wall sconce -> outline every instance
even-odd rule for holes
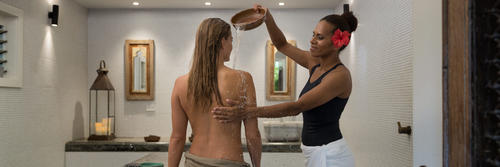
[[[343,7],[343,11],[344,13],[348,13],[349,11],[349,4],[344,4]]]
[[[59,6],[57,5],[52,5],[52,12],[49,12],[48,15],[49,19],[51,19],[51,26],[56,27],[58,26],[58,20],[59,10]]]

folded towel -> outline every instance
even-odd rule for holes
[[[141,167],[141,164],[137,163],[128,163],[130,164],[126,164],[125,167]]]
[[[145,163],[141,163],[140,167],[164,167],[162,163],[157,163],[147,162],[143,162]]]

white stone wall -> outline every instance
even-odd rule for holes
[[[442,59],[442,2],[430,0],[404,0],[400,1],[384,0],[373,1],[345,0],[342,2],[351,4],[351,9],[359,19],[358,29],[354,34],[354,38],[351,44],[342,54],[341,58],[350,69],[353,79],[353,91],[341,121],[341,129],[355,156],[357,166],[442,166]],[[403,126],[412,125],[412,137],[397,134],[397,124],[399,120]],[[339,7],[337,11],[341,11],[343,7]]]
[[[60,167],[64,166],[64,146],[65,142],[85,136],[85,121],[88,102],[87,67],[87,9],[70,0],[0,0],[2,2],[24,11],[23,67],[24,81],[22,88],[0,88],[0,166],[10,167],[25,166],[49,166]],[[49,26],[48,13],[51,9],[51,4],[58,4],[60,8],[59,27],[55,28]]]
[[[403,126],[412,125],[413,101],[413,87],[415,83],[412,76],[413,68],[414,48],[413,44],[412,1],[408,0],[395,1],[391,0],[364,1],[354,0],[346,0],[343,2],[351,4],[350,8],[358,18],[359,24],[357,30],[353,33],[353,37],[349,47],[341,54],[341,58],[351,72],[353,85],[352,93],[341,120],[341,129],[349,145],[353,151],[357,166],[383,167],[388,166],[398,167],[413,166],[413,139],[405,134],[397,134],[397,121],[401,122]],[[342,11],[342,6],[337,11]]]
[[[430,166],[443,166],[443,156],[443,92],[442,88],[443,83],[442,72],[443,57],[442,32],[442,2],[433,0],[413,0],[413,39],[414,43],[413,58],[413,63],[414,67],[413,74],[414,85],[413,90],[413,111],[413,141],[414,139],[413,148],[414,152],[413,159],[413,166],[419,166],[423,165]]]

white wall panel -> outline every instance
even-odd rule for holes
[[[413,115],[414,121],[414,161],[413,166],[419,166],[423,165],[430,166],[443,166],[443,114],[442,110],[443,106],[442,83],[443,83],[442,74],[442,52],[442,2],[433,0],[413,0],[414,16],[413,15],[414,28],[414,70],[413,74],[414,80],[414,111]]]
[[[396,167],[412,166],[412,138],[405,134],[397,134],[397,124],[399,120],[403,126],[412,125],[413,87],[412,71],[413,67],[412,8],[411,1],[407,0],[402,1],[386,0],[368,1],[346,0],[345,3],[351,3],[351,9],[357,17],[359,22],[358,28],[354,33],[350,44],[341,55],[341,59],[351,71],[353,86],[352,93],[341,120],[341,129],[354,154],[357,166],[385,167],[389,166]],[[338,13],[342,13],[342,8],[338,8]]]
[[[85,124],[84,119],[88,104],[87,69],[87,10],[73,1],[63,0],[0,0],[2,2],[20,9],[24,11],[23,68],[24,75],[23,77],[24,83],[22,88],[0,88],[0,166],[4,167],[31,166],[49,166],[60,167],[64,166],[64,146],[65,142],[85,136],[84,131]],[[50,27],[47,15],[52,9],[49,3],[58,4],[60,8],[59,19],[59,27]]]

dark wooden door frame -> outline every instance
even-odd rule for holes
[[[462,167],[471,166],[471,149],[470,145],[471,131],[471,123],[470,74],[470,69],[469,64],[470,60],[470,51],[469,16],[469,0],[443,0],[443,167]]]
[[[500,167],[500,1],[496,0],[443,0],[443,129],[443,167],[464,167],[468,166],[481,167]]]

